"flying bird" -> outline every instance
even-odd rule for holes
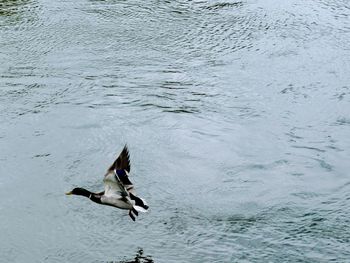
[[[104,191],[99,193],[94,193],[87,190],[83,188],[75,188],[71,191],[65,194],[68,195],[79,195],[84,196],[88,198],[92,201],[99,204],[112,206],[117,208],[129,210],[129,215],[132,220],[135,221],[135,216],[138,216],[138,212],[145,212],[149,208],[145,201],[141,198],[136,195],[134,187],[132,183],[129,178],[130,168],[130,161],[129,152],[127,146],[125,146],[120,154],[114,162],[109,168],[104,176],[103,183],[104,181]]]

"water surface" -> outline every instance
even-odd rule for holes
[[[344,0],[272,1],[249,0],[245,1],[201,1],[71,0],[59,1],[37,0],[2,0],[0,6],[0,253],[3,262],[287,262],[350,262],[349,229],[350,169],[350,3]],[[130,146],[132,178],[140,195],[147,200],[151,208],[149,213],[141,215],[135,224],[129,219],[126,212],[96,205],[83,198],[69,198],[63,193],[77,185],[101,192],[103,173],[126,143]]]

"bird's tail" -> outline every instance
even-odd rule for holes
[[[140,198],[142,201],[142,206],[136,205],[137,204],[133,205],[133,206],[131,210],[129,210],[129,215],[134,222],[136,220],[135,215],[136,217],[138,216],[138,212],[143,212],[143,213],[147,212],[148,206],[144,201],[144,200]],[[135,202],[136,204],[136,201]]]
[[[134,205],[133,207],[136,211],[145,213],[146,212],[148,211],[144,208],[140,206]]]
[[[134,199],[135,205],[132,207],[136,208],[134,209],[140,212],[147,212],[147,211],[149,207],[145,201],[145,200],[130,193],[130,197],[133,201]]]

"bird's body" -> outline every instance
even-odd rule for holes
[[[101,196],[101,203],[111,205],[121,209],[133,209],[131,208],[135,205],[135,201],[131,200],[126,189],[118,179],[117,174],[113,172],[108,173],[105,175],[104,182],[105,188],[104,195]]]
[[[120,209],[125,209],[129,210],[129,215],[135,222],[135,217],[134,215],[138,216],[138,211],[144,212],[148,209],[148,205],[146,204],[144,200],[136,196],[133,184],[131,182],[129,179],[130,165],[129,154],[126,145],[115,161],[110,167],[105,175],[103,180],[105,188],[103,192],[99,193],[93,193],[85,189],[81,188],[76,188],[67,194],[81,195],[89,198],[90,200],[99,204],[107,205],[119,208]]]

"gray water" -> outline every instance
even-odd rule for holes
[[[0,8],[0,262],[331,262],[350,262],[350,39],[350,4],[348,0],[248,0],[244,1],[202,0],[143,1],[129,0],[68,0],[60,1],[38,0],[1,0]],[[151,210],[133,222],[124,211],[94,204],[85,198],[64,196],[65,192],[79,186],[95,191],[103,191],[102,176],[126,142],[131,155],[131,176],[139,194],[148,201]]]

